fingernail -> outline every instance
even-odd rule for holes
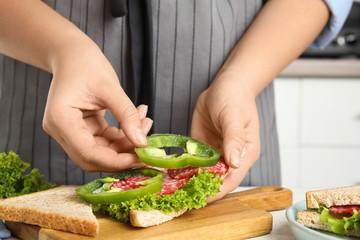
[[[153,120],[149,119],[146,124],[145,129],[147,133],[149,132],[153,124]]]
[[[237,149],[233,149],[230,156],[231,156],[230,160],[231,160],[232,165],[237,168],[240,166],[240,153]]]
[[[136,132],[136,139],[138,143],[142,146],[143,146],[147,145],[147,141],[146,138],[143,133],[141,129],[137,129]]]
[[[148,110],[148,106],[146,105],[142,105],[142,106],[139,111],[139,115],[141,119],[145,118]]]

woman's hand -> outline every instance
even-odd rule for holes
[[[192,123],[192,130],[191,134],[194,138],[205,142],[213,146],[223,153],[225,161],[230,167],[234,168],[224,180],[224,184],[221,187],[221,191],[212,201],[221,198],[227,193],[235,189],[239,185],[249,169],[258,158],[260,153],[259,123],[257,110],[255,102],[255,96],[245,87],[240,85],[236,75],[228,74],[223,74],[217,78],[211,86],[200,95],[195,108]]]
[[[329,17],[329,10],[324,2],[320,0],[301,0],[295,1],[277,0],[275,1],[268,1],[233,49],[220,69],[210,87],[199,97],[193,117],[192,128],[192,136],[213,145],[223,152],[227,164],[235,169],[225,178],[220,192],[215,199],[220,198],[230,191],[236,188],[245,176],[246,172],[258,158],[260,153],[259,124],[257,111],[255,103],[255,98],[279,73],[286,66],[303,52],[323,29]],[[245,146],[247,152],[241,157]]]
[[[65,49],[54,63],[53,79],[50,88],[43,123],[44,130],[55,139],[64,149],[73,161],[86,171],[90,172],[99,171],[112,172],[122,169],[143,166],[134,154],[129,153],[137,146],[146,146],[146,136],[152,125],[152,120],[146,117],[147,107],[142,105],[136,109],[121,87],[115,72],[110,64],[97,46],[91,42],[87,42],[69,49]],[[107,107],[121,124],[121,129],[110,127],[104,117]]]
[[[96,44],[82,31],[43,2],[37,0],[19,1],[5,0],[0,2],[0,52],[24,62],[45,70],[53,74],[53,78],[50,88],[43,123],[44,128],[64,149],[72,160],[87,172],[104,171],[113,172],[118,170],[142,165],[135,155],[128,153],[135,146],[141,147],[147,144],[145,136],[151,127],[152,121],[145,117],[147,108],[143,106],[136,109],[121,87],[115,72],[110,64]],[[109,127],[104,118],[105,109],[109,109],[121,125],[121,130],[114,127]]]

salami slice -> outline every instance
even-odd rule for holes
[[[189,178],[193,175],[197,174],[200,168],[196,167],[189,166],[184,168],[178,169],[168,169],[168,173],[172,178],[179,179]],[[205,170],[211,172],[219,174],[223,174],[227,173],[229,167],[226,164],[223,159],[224,158],[220,158],[217,164],[213,166],[209,167],[202,167],[201,169],[205,171]]]
[[[172,194],[179,188],[186,184],[192,176],[198,173],[199,169],[198,167],[194,167],[190,166],[184,168],[178,169],[168,169],[158,168],[150,166],[146,167],[154,168],[160,170],[164,172],[164,179],[161,192],[157,194],[159,195]],[[151,178],[147,176],[143,176],[137,175],[139,176],[132,176],[123,180],[114,183],[110,188],[111,189],[115,187],[119,188],[123,190],[129,190],[141,187],[143,186],[137,182],[140,182]],[[200,169],[219,174],[224,174],[228,172],[228,167],[221,157],[216,165],[209,167],[203,167]]]
[[[188,178],[198,173],[199,169],[200,168],[189,166],[188,167],[177,169],[170,169],[169,168],[168,173],[172,178],[176,179],[179,179]]]
[[[160,193],[158,195],[162,196],[163,195],[167,194],[171,194],[173,193],[179,188],[186,184],[187,181],[189,181],[190,177],[188,178],[179,179],[175,179],[170,176],[167,174],[164,175],[164,180],[162,185],[162,189]]]
[[[229,168],[223,159],[224,158],[220,158],[217,164],[213,166],[209,167],[206,167],[200,168],[205,171],[206,170],[210,172],[212,172],[218,174],[226,174]]]
[[[348,205],[346,206],[333,206],[329,208],[330,212],[337,214],[345,213],[349,213],[353,215],[354,214],[354,210],[359,211],[360,211],[360,205]]]
[[[134,189],[137,188],[144,186],[138,183],[139,182],[152,178],[148,176],[134,175],[136,176],[132,176],[128,178],[125,178],[126,183],[132,188]]]
[[[132,188],[133,187],[129,186],[125,180],[122,180],[118,181],[112,184],[110,188],[110,190],[113,188],[119,188],[124,191],[127,190],[131,190]]]

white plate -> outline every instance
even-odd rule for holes
[[[294,235],[297,240],[340,240],[338,239],[345,240],[345,239],[352,240],[359,240],[360,238],[355,238],[343,236],[333,233],[317,230],[306,227],[302,225],[297,222],[297,212],[302,210],[306,210],[306,204],[305,200],[300,202],[296,203],[289,207],[286,211],[286,217],[288,221],[290,227]]]

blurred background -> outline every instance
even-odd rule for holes
[[[352,10],[342,30],[330,45],[323,50],[315,49],[309,49],[282,72],[275,80],[275,90],[278,128],[282,169],[282,186],[292,188],[316,188],[333,187],[360,184],[360,46],[360,1],[354,1]]]

